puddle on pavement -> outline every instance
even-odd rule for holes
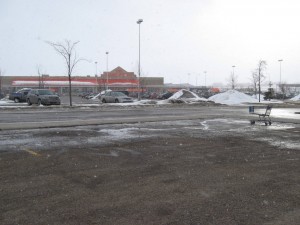
[[[296,138],[300,130],[299,125],[290,124],[274,123],[270,126],[266,126],[263,124],[250,125],[249,120],[223,119],[213,119],[209,120],[196,120],[176,121],[154,122],[135,124],[128,124],[92,126],[70,128],[50,129],[46,130],[40,129],[32,130],[25,135],[20,139],[22,132],[18,132],[12,136],[9,132],[1,136],[0,149],[15,149],[24,146],[42,150],[50,146],[53,148],[64,146],[74,146],[87,144],[94,145],[104,145],[113,143],[134,140],[138,141],[141,139],[153,137],[178,137],[186,135],[197,137],[216,137],[224,135],[229,136],[245,136],[250,139],[266,141],[272,145],[277,147],[299,149],[300,145]],[[60,132],[65,132],[67,135],[62,136]],[[53,136],[46,135],[50,132]],[[272,138],[276,133],[276,138]],[[10,139],[6,138],[9,134]],[[75,133],[79,135],[74,136]],[[265,138],[258,138],[260,137],[267,137]]]

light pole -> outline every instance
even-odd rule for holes
[[[108,56],[109,52],[107,50],[106,54],[107,58],[106,56],[106,90],[108,90]]]
[[[231,82],[233,91],[235,88],[235,83],[236,81],[234,72],[236,71],[234,71],[236,66],[234,64],[232,67],[233,71],[232,70],[232,75]]]
[[[279,85],[281,85],[281,64],[283,60],[284,59],[279,59],[278,61],[280,65],[280,76]]]
[[[98,72],[97,71],[97,63],[99,62],[95,61],[95,74],[96,76]]]
[[[207,71],[204,71],[205,83],[205,88],[206,86],[206,77]]]
[[[188,73],[188,85],[187,83],[188,87],[189,92],[190,90],[190,73]]]
[[[98,77],[97,72],[98,74],[97,67],[97,63],[99,62],[95,61],[95,74],[97,87],[97,91],[99,91],[99,86]]]
[[[141,100],[140,91],[140,25],[143,21],[143,19],[139,19],[137,22],[137,23],[139,26],[139,56],[138,71],[138,98],[139,102]]]

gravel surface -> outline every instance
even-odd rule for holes
[[[249,125],[249,121],[226,119],[213,119],[170,122],[92,126],[55,129],[41,129],[0,132],[0,224],[46,224],[84,225],[89,224],[213,224],[219,225],[246,224],[286,224],[293,225],[300,224],[300,145],[299,138],[300,128],[294,124],[275,124],[271,126]]]

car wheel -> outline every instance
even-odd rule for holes
[[[103,98],[102,103],[106,103],[106,100],[104,99]]]
[[[14,102],[17,103],[21,102],[20,101],[19,98],[14,98]]]
[[[41,99],[38,99],[37,105],[40,106],[41,104]]]
[[[31,103],[29,97],[27,100],[27,103],[29,106],[33,104]]]
[[[115,103],[119,103],[119,100],[117,99],[115,99]]]

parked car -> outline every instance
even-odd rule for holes
[[[157,99],[158,95],[156,92],[152,92],[154,93],[151,93],[149,98],[152,99]]]
[[[101,102],[106,103],[118,103],[133,102],[133,99],[130,97],[121,92],[110,91],[101,96]]]
[[[36,104],[39,105],[60,105],[61,103],[60,97],[51,91],[47,89],[32,89],[27,95],[27,100],[26,100],[28,105]]]
[[[26,102],[27,96],[27,95],[31,89],[29,88],[25,88],[21,89],[16,92],[14,92],[9,95],[9,100],[13,100],[16,103],[22,102]]]
[[[129,96],[129,92],[127,91],[119,91],[117,92],[121,92],[128,96]]]
[[[159,96],[158,95],[158,99],[168,99],[169,98],[174,94],[170,92],[165,92],[167,93],[164,93]]]
[[[143,93],[141,97],[141,98],[145,99],[149,99],[150,97],[150,93]]]

